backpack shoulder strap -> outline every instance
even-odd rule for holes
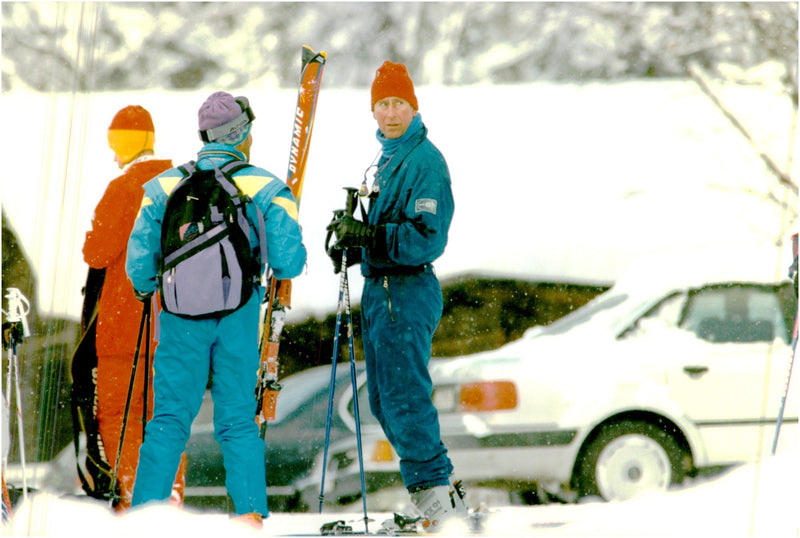
[[[184,178],[189,176],[197,170],[196,162],[192,160],[175,168],[180,171]]]
[[[232,197],[241,197],[246,202],[251,202],[255,209],[257,218],[256,227],[259,243],[259,249],[262,265],[267,265],[266,235],[264,219],[264,216],[257,204],[255,204],[249,196],[243,194],[232,178],[233,174],[239,171],[254,166],[249,163],[237,160],[232,160],[219,168],[212,162],[215,170],[215,174],[218,180]],[[245,219],[249,220],[245,210],[242,213]]]
[[[213,168],[215,177],[229,195],[232,197],[238,198],[241,193],[241,191],[232,179],[233,170],[231,172],[232,163],[237,164],[241,161],[234,161],[227,163],[221,168],[217,166],[213,159],[208,159]]]
[[[226,177],[231,177],[235,173],[242,169],[254,166],[244,161],[232,160],[227,163],[220,169],[222,173],[226,175]]]
[[[168,198],[172,198],[172,194],[180,187],[185,184],[188,178],[198,170],[196,163],[193,160],[176,167],[177,170],[181,173],[182,177],[180,181],[174,186],[169,194],[168,192]]]

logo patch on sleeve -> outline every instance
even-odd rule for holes
[[[437,209],[438,201],[434,199],[424,199],[417,199],[415,202],[415,213],[423,212],[427,212],[436,215]]]

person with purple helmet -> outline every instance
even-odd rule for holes
[[[257,373],[260,359],[258,345],[260,307],[265,289],[256,284],[254,292],[243,306],[220,318],[190,319],[161,310],[159,315],[160,339],[154,358],[154,417],[147,423],[132,499],[132,507],[167,500],[179,461],[189,437],[191,424],[198,413],[210,377],[214,411],[215,438],[221,445],[226,476],[226,487],[234,505],[235,518],[258,528],[262,528],[262,518],[268,517],[264,444],[255,421]],[[288,186],[276,176],[261,168],[250,166],[233,172],[232,181],[254,202],[247,207],[251,223],[257,218],[256,204],[263,216],[266,234],[267,265],[277,279],[290,279],[300,274],[306,263],[306,253],[298,220],[297,204]],[[249,162],[254,115],[247,99],[216,91],[201,106],[198,113],[200,139],[205,143],[197,155],[197,167],[201,169],[222,168],[233,160]],[[173,167],[146,183],[141,207],[128,243],[126,270],[138,297],[147,301],[156,290],[161,251],[161,225],[168,197],[184,174]],[[260,242],[255,232],[251,237],[251,247],[256,251]]]

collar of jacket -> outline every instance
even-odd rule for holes
[[[121,172],[125,173],[134,165],[143,162],[155,159],[154,155],[141,155],[130,162],[124,165]]]
[[[403,135],[395,139],[389,139],[385,137],[379,129],[376,132],[376,138],[381,143],[383,156],[388,157],[392,155],[403,145],[409,140],[413,138],[420,129],[424,128],[422,121],[421,114],[417,113],[413,118],[406,131]]]
[[[403,162],[406,157],[418,146],[426,139],[428,130],[423,124],[420,129],[416,130],[408,139],[405,139],[403,144],[398,147],[392,155],[382,155],[379,164],[383,166],[379,175],[383,177],[389,177]],[[384,159],[388,160],[384,165]]]
[[[204,145],[197,155],[197,159],[198,165],[202,159],[213,159],[218,165],[226,163],[232,160],[239,160],[245,162],[247,162],[244,154],[232,146],[215,142],[211,142]]]

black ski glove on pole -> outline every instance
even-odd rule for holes
[[[377,246],[381,246],[385,243],[386,233],[384,226],[376,225],[369,225],[355,219],[349,215],[345,215],[336,219],[329,225],[328,230],[336,234],[337,241],[333,248],[340,249],[359,247],[374,248]]]
[[[342,260],[345,249],[335,248],[337,247],[333,246],[327,249],[327,253],[333,263],[334,269],[334,273],[337,274],[342,271]],[[359,248],[352,248],[350,249],[346,249],[347,255],[347,268],[362,262],[362,250]]]

